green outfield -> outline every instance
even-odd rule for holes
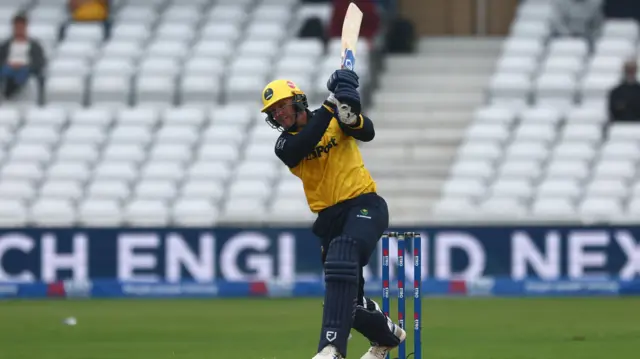
[[[0,359],[6,359],[237,359],[312,359],[320,327],[321,299],[246,299],[242,300],[211,300],[25,301],[0,302]],[[423,358],[454,359],[637,359],[640,354],[640,299],[425,299],[423,305]],[[350,347],[349,357],[358,359],[367,347],[366,341],[355,332]],[[78,319],[77,326],[65,326],[62,320],[72,315]],[[407,314],[412,310],[411,303],[407,302]],[[412,346],[412,333],[407,348]]]

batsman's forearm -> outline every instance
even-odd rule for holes
[[[283,149],[279,154],[282,161],[291,168],[295,167],[309,154],[313,151],[318,143],[321,139],[328,127],[333,115],[328,109],[322,106],[308,122],[308,124],[296,135],[288,139]]]
[[[342,124],[343,131],[348,135],[360,141],[367,142],[372,141],[375,136],[375,131],[374,126],[372,122],[367,116],[361,115],[359,119],[355,124],[351,126]]]

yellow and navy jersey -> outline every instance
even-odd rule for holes
[[[372,140],[375,135],[372,121],[361,114],[356,124],[349,126],[342,123],[335,118],[331,109],[323,105],[320,109],[309,114],[309,119],[307,125],[297,132],[283,132],[276,142],[275,149],[276,155],[289,167],[291,172],[302,180],[307,201],[312,212],[317,213],[324,209],[366,193],[376,192],[376,184],[365,166],[359,149],[356,140],[367,142]]]

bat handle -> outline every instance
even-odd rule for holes
[[[352,50],[350,49],[346,49],[343,54],[342,59],[341,68],[344,69],[348,69],[354,71],[355,65],[355,56]]]

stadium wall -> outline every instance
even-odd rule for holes
[[[249,230],[241,228],[192,229],[178,228],[124,228],[118,229],[45,228],[39,229],[0,229],[0,298],[93,297],[237,297],[260,296],[321,296],[323,292],[320,252],[316,237],[308,229],[292,228],[276,228]],[[640,226],[623,227],[609,226],[588,227],[580,226],[481,226],[469,227],[392,228],[395,231],[418,231],[422,236],[422,285],[424,295],[530,296],[535,295],[640,295]],[[381,294],[381,252],[377,252],[372,258],[364,273],[367,283],[366,290],[371,295]],[[407,288],[411,290],[414,258],[410,245],[406,256]],[[396,253],[396,246],[392,239],[389,253]],[[392,268],[397,260],[395,255],[391,255]],[[396,278],[392,269],[391,278]]]

